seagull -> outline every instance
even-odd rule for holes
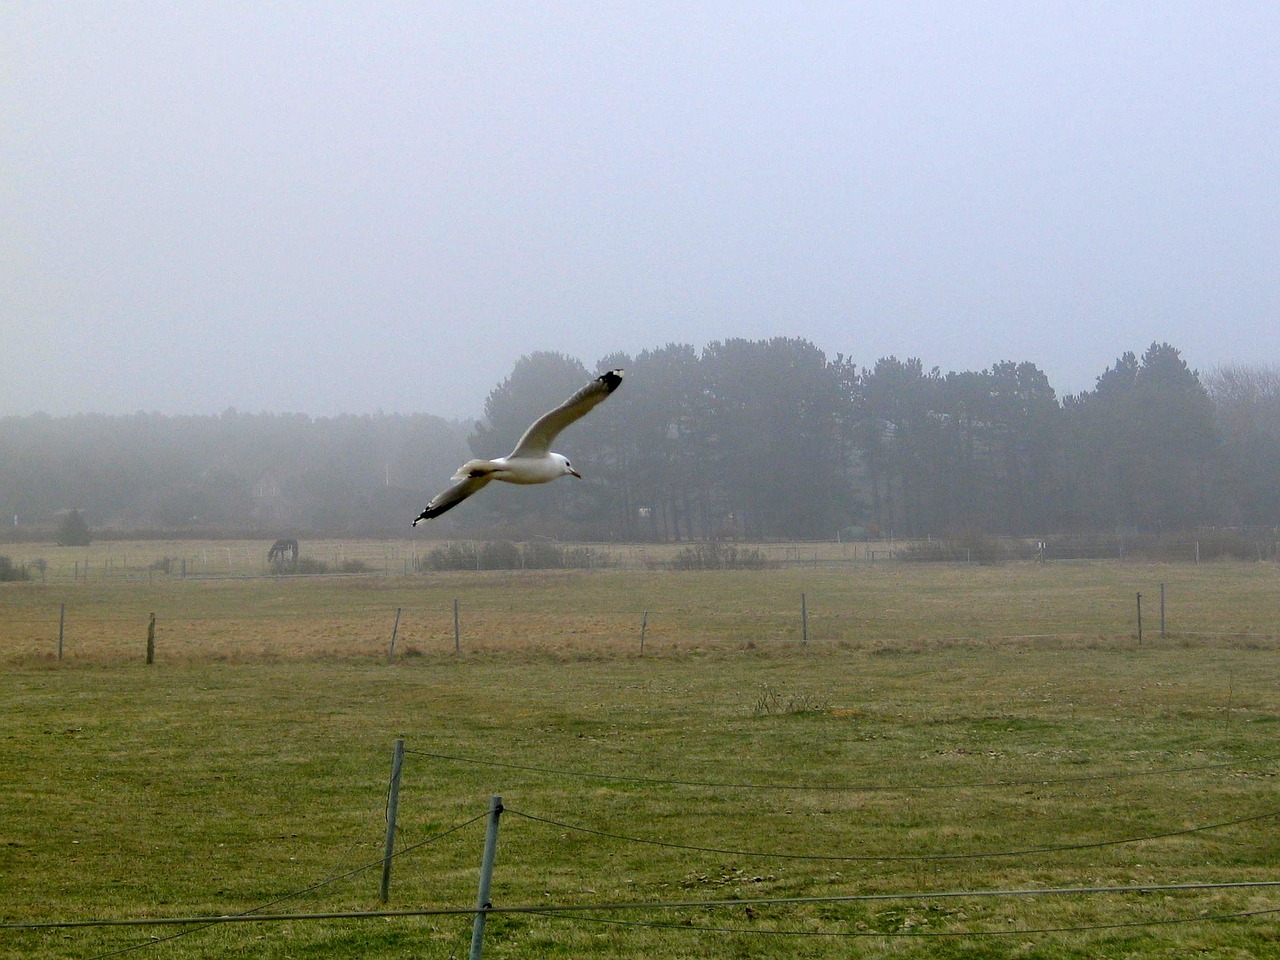
[[[567,475],[583,478],[564,455],[550,451],[550,445],[565,428],[581,418],[610,395],[622,383],[623,369],[614,369],[594,379],[557,407],[542,415],[528,427],[510,455],[492,460],[475,459],[465,462],[452,477],[455,483],[434,497],[412,525],[437,517],[480,490],[492,480],[521,484],[545,483]]]

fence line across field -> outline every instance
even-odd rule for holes
[[[448,638],[448,630],[437,626],[449,613],[436,607],[399,605],[393,608],[324,614],[312,611],[250,612],[186,615],[166,611],[91,617],[81,621],[76,618],[74,603],[62,600],[47,618],[28,616],[8,618],[0,616],[0,627],[25,625],[32,640],[39,642],[45,626],[51,639],[56,637],[56,657],[61,661],[67,648],[74,648],[75,629],[82,623],[93,625],[138,625],[146,630],[147,663],[155,659],[157,625],[175,628],[217,624],[314,622],[318,619],[336,620],[364,633],[366,639],[386,628],[390,637],[386,655],[387,663],[395,662],[397,640],[438,641]],[[807,592],[799,592],[794,616],[779,612],[753,618],[755,632],[750,640],[772,639],[780,643],[797,642],[804,648],[811,639],[844,640],[857,639],[887,642],[902,640],[947,643],[981,640],[991,642],[1052,640],[1094,635],[1089,631],[1039,632],[1018,632],[995,635],[905,635],[891,638],[877,635],[848,636],[847,610],[814,612]],[[639,653],[643,655],[648,641],[652,652],[653,626],[662,624],[663,611],[647,603],[642,610],[613,614],[614,624],[620,627],[632,620]],[[1276,634],[1179,630],[1176,635],[1185,639],[1218,639],[1253,640],[1274,639]],[[1142,595],[1137,593],[1134,622],[1127,626],[1119,613],[1115,620],[1113,637],[1135,636],[1140,645],[1144,641]],[[738,613],[719,614],[703,610],[694,614],[686,612],[668,616],[667,621],[692,619],[698,624],[714,626],[717,619],[735,623],[741,619]],[[451,603],[453,652],[463,651],[463,605],[457,597]],[[1159,637],[1169,636],[1166,584],[1159,583]],[[482,636],[486,617],[506,618],[506,612],[483,606],[471,615],[481,625],[476,632]],[[629,646],[625,632],[614,634],[622,648]],[[774,636],[761,638],[761,627]],[[817,624],[817,633],[811,632],[811,624]],[[419,656],[424,651],[409,647]],[[823,637],[824,616],[827,636]]]
[[[1121,541],[1102,547],[1066,544],[1025,538],[987,538],[988,547],[965,546],[962,542],[936,539],[824,540],[796,543],[729,541],[681,542],[658,544],[562,543],[555,541],[349,541],[304,541],[299,561],[270,561],[258,540],[185,549],[179,540],[150,551],[132,541],[128,550],[113,551],[109,540],[90,548],[48,546],[37,548],[27,544],[0,545],[0,554],[15,553],[33,580],[50,581],[156,580],[325,575],[336,576],[407,576],[447,570],[595,569],[700,568],[700,560],[712,563],[761,563],[781,567],[838,567],[900,562],[988,563],[994,558],[1042,562],[1081,560],[1122,560],[1137,554]],[[1232,556],[1250,560],[1280,560],[1280,542],[1273,536],[1247,540],[1247,554],[1225,553],[1225,548],[1196,541],[1162,544],[1160,558],[1195,563]],[[449,566],[435,566],[434,552],[453,549],[463,551]],[[556,550],[569,559],[569,563],[554,562]]]
[[[133,624],[145,631],[146,661],[153,664],[156,654],[157,624],[165,626],[217,623],[231,624],[260,621],[274,622],[315,619],[309,612],[289,615],[276,614],[261,616],[203,616],[187,617],[151,613],[137,616],[93,617],[88,622],[94,624]],[[930,637],[913,635],[899,638],[866,637],[881,642],[891,642],[895,639],[914,642],[957,643],[979,640],[990,642],[1060,640],[1089,635],[1077,631],[1060,633],[1020,633],[976,636],[956,635]],[[66,604],[62,603],[57,614],[46,619],[30,617],[0,620],[0,624],[24,624],[40,626],[56,623],[52,630],[58,660],[62,660],[75,631],[67,630]],[[797,619],[799,637],[790,636],[789,617],[774,615],[781,634],[775,638],[778,643],[796,642],[802,647],[809,644],[811,617],[804,599]],[[1266,640],[1275,639],[1276,635],[1233,632],[1216,633],[1196,631],[1179,631],[1178,636],[1184,639],[1201,639]],[[390,642],[386,656],[388,664],[395,662],[396,643],[401,634],[401,619],[407,608],[398,607],[390,613]],[[463,651],[462,608],[458,600],[453,600],[452,647],[454,654]],[[647,610],[641,613],[636,629],[639,653],[643,655],[648,637],[652,653],[651,612]],[[361,618],[372,632],[383,618],[365,614]],[[1140,644],[1143,640],[1140,606],[1137,639]],[[438,640],[445,639],[445,632],[435,631],[432,635]],[[1167,633],[1162,615],[1160,634],[1163,638]],[[421,655],[423,651],[410,647],[414,655]],[[428,619],[435,618],[437,614],[428,614]]]

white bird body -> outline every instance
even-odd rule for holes
[[[564,455],[550,451],[550,445],[563,429],[583,416],[610,395],[621,382],[623,371],[619,369],[608,372],[593,380],[563,403],[540,417],[527,429],[508,456],[490,460],[475,459],[465,462],[452,477],[455,483],[432,499],[413,525],[441,514],[475,493],[494,480],[518,484],[537,484],[550,482],[563,476],[582,477]]]
[[[512,456],[497,458],[492,460],[474,459],[467,462],[453,475],[452,479],[459,480],[484,477],[490,480],[497,479],[516,484],[535,484],[549,482],[565,475],[581,476],[569,464],[568,459],[557,453],[549,453],[546,457]]]

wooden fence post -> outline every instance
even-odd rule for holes
[[[390,643],[388,655],[388,663],[391,663],[393,660],[399,621],[401,616],[402,608],[398,607],[396,611]]]
[[[146,663],[149,665],[154,663],[155,645],[155,636],[156,616],[154,612],[151,612],[147,632]]]
[[[65,618],[65,601],[60,606],[59,629],[58,635],[57,656],[60,661],[63,657],[63,646]]]
[[[647,620],[648,614],[645,610],[642,620],[642,627],[640,637],[640,654],[643,654],[644,650],[644,646],[647,629]]]
[[[453,615],[455,646],[455,653],[460,652],[460,631],[459,608],[459,601],[455,598],[453,601]]]
[[[405,741],[397,738],[393,753],[393,761],[386,814],[387,826],[385,838],[383,868],[380,895],[382,904],[388,902],[392,862],[397,821],[398,802]]]

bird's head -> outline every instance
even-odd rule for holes
[[[570,475],[582,480],[582,475],[573,467],[568,459],[561,454],[552,453],[550,456],[561,466],[563,475]]]

